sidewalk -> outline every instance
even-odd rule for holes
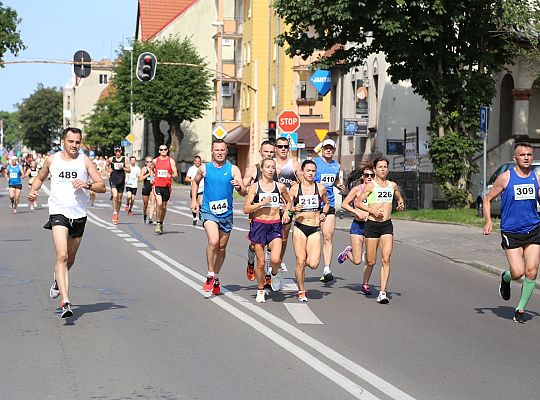
[[[394,230],[394,240],[399,243],[437,254],[457,263],[466,264],[498,276],[508,268],[504,251],[501,247],[501,237],[498,230],[489,235],[483,235],[481,228],[462,225],[443,223],[410,221],[408,220],[392,219]],[[346,215],[342,219],[336,218],[336,229],[349,231],[352,218]],[[536,281],[536,288],[540,290],[540,282]]]

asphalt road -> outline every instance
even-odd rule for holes
[[[240,399],[269,398],[292,399],[498,399],[539,397],[538,368],[540,324],[540,301],[535,293],[528,307],[529,322],[525,325],[512,323],[513,307],[520,288],[515,284],[512,301],[503,303],[498,294],[498,277],[419,249],[402,241],[395,244],[389,288],[390,305],[381,305],[359,293],[361,269],[348,264],[332,266],[336,280],[325,285],[318,281],[322,270],[307,273],[308,304],[299,304],[295,299],[292,246],[286,251],[287,286],[259,305],[254,302],[256,285],[245,278],[247,219],[238,212],[221,276],[225,295],[206,298],[200,288],[206,272],[205,250],[206,238],[202,227],[192,227],[186,190],[175,190],[162,235],[155,235],[152,226],[142,224],[139,200],[133,217],[121,212],[119,226],[112,226],[109,194],[98,195],[97,207],[91,209],[81,249],[70,276],[75,317],[64,320],[59,317],[58,302],[49,298],[54,256],[50,232],[41,228],[47,219],[46,196],[42,192],[38,211],[30,212],[23,197],[18,214],[12,214],[4,185],[0,195],[0,367],[2,371],[0,399]],[[347,244],[349,234],[339,231],[335,233],[335,255]],[[371,283],[379,284],[377,267]]]

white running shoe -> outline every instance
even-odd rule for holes
[[[50,293],[50,297],[53,299],[55,299],[59,297],[60,293],[56,280],[55,279],[52,285],[51,284]]]
[[[359,265],[365,265],[366,261],[366,254],[365,250],[362,254],[361,259],[361,264]]]
[[[281,263],[281,264],[280,268],[281,272],[288,272],[288,271],[287,267],[285,263]]]
[[[377,302],[381,304],[388,304],[389,302],[389,300],[385,292],[380,291],[378,296],[377,298]]]
[[[262,290],[257,290],[256,302],[259,303],[264,303],[265,301],[265,291],[264,289]]]
[[[279,291],[281,288],[281,271],[279,268],[278,271],[275,275],[271,274],[271,286],[273,291]]]

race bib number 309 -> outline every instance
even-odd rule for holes
[[[514,185],[514,199],[517,200],[532,200],[536,199],[536,196],[534,184],[523,184],[519,185]]]

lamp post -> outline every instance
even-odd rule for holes
[[[133,47],[129,46],[125,46],[123,50],[131,52],[130,53],[130,134],[133,134],[133,81]]]
[[[222,115],[223,103],[222,105],[223,97],[222,93],[223,87],[223,47],[224,25],[224,21],[216,21],[212,23],[212,26],[220,26],[220,48],[219,52],[220,74],[219,97],[218,101],[219,103],[218,108],[219,106],[218,113],[218,126],[222,126]]]

